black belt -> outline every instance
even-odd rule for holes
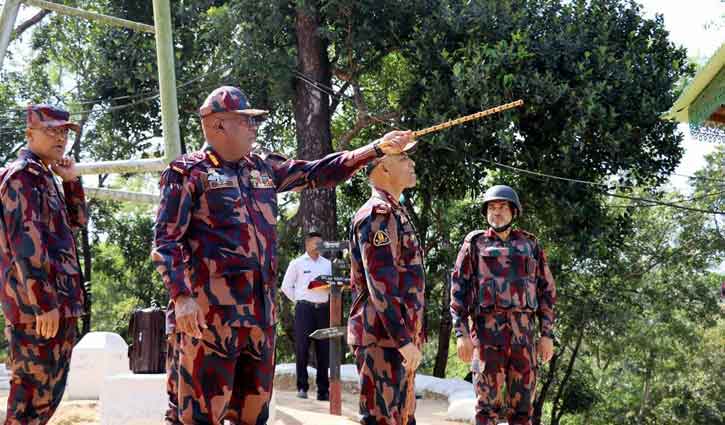
[[[296,302],[298,303],[296,304],[303,304],[311,306],[316,309],[326,307],[328,307],[330,302],[316,303],[304,300],[300,300]]]

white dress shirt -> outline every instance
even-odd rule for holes
[[[312,290],[308,289],[308,284],[320,275],[331,275],[331,261],[319,255],[315,261],[306,253],[301,256],[291,261],[286,271],[281,288],[282,291],[291,301],[296,302],[304,300],[309,302],[318,303],[324,303],[328,301],[329,297],[329,290],[321,290],[323,289]]]

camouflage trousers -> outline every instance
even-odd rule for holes
[[[165,363],[167,378],[166,387],[168,399],[168,406],[165,415],[165,425],[179,425],[178,408],[178,358],[177,337],[176,333],[171,333],[167,335],[167,340],[166,363]]]
[[[533,313],[504,311],[485,314],[476,321],[477,338],[472,367],[475,391],[477,396],[476,415],[476,425],[495,425],[500,412],[507,417],[510,425],[530,425],[536,386],[535,322]],[[504,383],[506,387],[506,397],[503,393]]]
[[[175,340],[167,354],[167,392],[169,396],[169,406],[165,418],[167,424],[222,424],[224,420],[237,425],[265,425],[269,415],[269,405],[273,384],[275,361],[275,327],[231,327],[218,323],[208,323],[208,328],[203,330],[202,338],[197,339],[181,332],[174,333]]]
[[[409,372],[403,367],[401,353],[395,348],[386,348],[370,345],[371,346],[353,346],[360,383],[360,400],[359,405],[360,423],[364,425],[416,425],[415,414],[416,403],[414,385],[414,373]]]
[[[65,390],[72,352],[77,337],[76,318],[62,319],[56,336],[48,339],[38,336],[35,330],[35,323],[7,326],[5,330],[9,345],[9,353],[7,363],[8,368],[11,372],[10,384],[5,425],[40,425],[48,422],[60,403]]]

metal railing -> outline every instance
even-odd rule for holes
[[[161,110],[164,146],[164,157],[138,160],[107,161],[78,164],[79,173],[86,175],[99,174],[152,172],[161,170],[181,153],[181,149],[174,60],[172,23],[169,0],[153,0],[154,26],[71,7],[43,0],[6,0],[0,14],[0,70],[1,68],[12,36],[20,5],[24,4],[52,11],[63,15],[79,17],[109,25],[122,27],[155,34],[160,92]],[[106,189],[88,188],[87,195],[125,201],[158,203],[158,195],[129,192]]]

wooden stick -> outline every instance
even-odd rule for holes
[[[445,129],[470,121],[474,120],[506,110],[521,106],[524,104],[523,100],[518,100],[513,102],[505,104],[486,110],[452,120],[413,132],[413,138],[417,138],[421,136]]]

